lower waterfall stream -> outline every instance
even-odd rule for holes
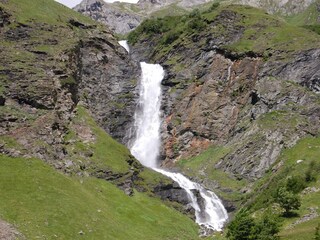
[[[160,131],[161,121],[160,115],[161,97],[161,82],[164,76],[164,69],[158,64],[149,64],[142,62],[140,63],[142,74],[140,84],[140,88],[139,103],[136,110],[134,118],[134,125],[136,132],[136,137],[130,149],[132,154],[145,166],[149,167],[158,172],[170,178],[179,184],[179,186],[187,192],[190,204],[195,209],[196,223],[203,227],[216,231],[221,231],[223,226],[228,218],[228,214],[219,198],[212,192],[206,189],[199,184],[191,181],[180,173],[175,173],[160,169],[159,164],[157,161],[159,155],[161,143]],[[127,47],[126,41],[122,41],[120,44]]]

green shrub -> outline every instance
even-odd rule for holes
[[[201,14],[199,9],[195,9],[191,12],[190,13],[188,16],[190,18],[201,18]]]
[[[254,228],[254,232],[253,235],[255,240],[276,240],[280,237],[276,235],[280,232],[280,219],[270,212],[266,212],[260,221],[258,221]]]
[[[296,194],[300,192],[304,189],[305,189],[307,185],[304,178],[300,176],[294,176],[287,179],[286,188],[289,191]]]
[[[289,216],[292,210],[297,210],[299,209],[301,205],[301,201],[298,195],[288,191],[287,190],[285,187],[279,187],[279,189],[277,191],[277,196],[276,194],[275,202],[279,204],[281,208],[283,208],[285,211],[284,216]]]
[[[306,28],[320,35],[320,24],[316,24],[318,25],[309,25],[303,26]]]
[[[317,180],[317,175],[320,171],[320,165],[315,162],[316,161],[311,161],[307,170],[305,173],[305,181],[308,182],[313,182]]]
[[[230,223],[228,227],[227,238],[231,240],[245,240],[254,239],[253,237],[255,225],[254,219],[250,216],[248,211],[246,210],[240,210],[238,214],[236,215],[234,220]]]
[[[260,220],[256,221],[250,216],[248,210],[241,210],[235,217],[235,219],[230,223],[228,227],[227,238],[231,240],[275,240],[279,239],[278,234],[280,230],[280,222],[278,218],[270,212],[268,211]]]
[[[318,226],[316,228],[315,237],[314,235],[314,240],[320,240],[320,224],[318,224]]]
[[[75,81],[74,77],[71,76],[64,79],[61,79],[60,82],[62,86],[62,87],[71,86],[75,85],[76,83],[76,79]]]
[[[217,9],[220,5],[220,3],[214,3],[210,6],[209,11],[211,12]]]
[[[164,43],[164,44],[168,45],[172,43],[180,37],[181,33],[182,32],[173,31],[168,32],[165,36],[163,41]]]

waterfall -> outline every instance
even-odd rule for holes
[[[119,44],[124,48],[125,48],[128,53],[130,52],[130,49],[128,44],[126,40],[121,40],[123,41],[119,41]]]
[[[164,76],[164,69],[158,64],[149,64],[142,62],[140,64],[142,72],[140,87],[140,94],[139,101],[134,118],[135,121],[134,126],[136,130],[136,137],[130,149],[132,154],[144,165],[151,168],[160,173],[169,177],[176,182],[187,192],[191,206],[195,209],[196,221],[198,224],[212,230],[221,231],[224,224],[227,221],[228,217],[226,210],[218,197],[212,192],[207,190],[199,184],[191,181],[180,173],[169,172],[159,168],[157,161],[159,154],[161,141],[160,136],[160,130],[161,122],[160,117],[161,95],[161,82]]]

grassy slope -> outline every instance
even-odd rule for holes
[[[319,160],[320,152],[320,138],[308,137],[299,141],[294,147],[284,150],[275,165],[282,161],[282,167],[276,172],[269,172],[261,179],[255,182],[252,187],[253,189],[252,193],[242,194],[238,191],[248,183],[243,180],[239,180],[232,178],[227,174],[218,169],[213,168],[216,162],[228,153],[227,148],[215,146],[209,149],[198,156],[187,159],[181,160],[178,166],[183,169],[186,173],[192,176],[201,176],[200,171],[204,170],[205,177],[215,181],[219,184],[220,188],[214,191],[222,196],[235,201],[239,200],[243,202],[249,201],[249,205],[252,211],[258,213],[262,210],[273,205],[273,196],[278,186],[285,185],[286,180],[290,177],[295,176],[301,176],[303,179],[312,161],[316,162],[319,168],[320,164]],[[320,191],[307,194],[300,194],[302,200],[302,204],[300,208],[297,212],[297,216],[290,218],[283,218],[284,224],[280,233],[281,239],[311,240],[315,231],[315,228],[320,221],[320,217],[311,220],[297,225],[288,229],[289,225],[310,212],[309,208],[315,208],[319,207]],[[320,188],[320,171],[316,169],[314,173],[317,175],[317,181],[308,183],[306,186]],[[234,192],[231,196],[230,193],[224,193],[223,189],[230,189]],[[303,162],[297,164],[297,160],[303,160]],[[317,209],[318,214],[320,214],[320,209]]]
[[[12,158],[0,155],[0,217],[15,225],[28,239],[143,239],[196,239],[198,229],[196,224],[190,219],[164,204],[159,199],[150,197],[152,188],[160,182],[167,182],[168,179],[148,169],[142,169],[135,184],[147,192],[142,193],[136,192],[133,197],[129,197],[109,182],[90,177],[78,177],[92,175],[98,170],[105,170],[129,177],[131,167],[128,162],[132,157],[126,148],[115,141],[98,126],[85,108],[78,106],[75,116],[68,127],[69,131],[65,138],[66,148],[68,152],[67,159],[74,162],[69,168],[69,177],[56,171],[39,160],[35,159]],[[19,23],[27,24],[30,28],[31,38],[24,40],[20,38],[18,42],[0,39],[2,54],[5,64],[4,68],[32,73],[28,81],[32,82],[32,78],[46,77],[46,69],[55,69],[57,64],[61,64],[60,69],[68,68],[67,63],[59,60],[61,53],[72,51],[77,41],[87,34],[85,29],[74,28],[67,23],[71,18],[89,25],[97,24],[91,20],[51,0],[37,0],[33,1],[13,0],[5,4],[0,2],[0,6],[12,15],[10,25],[5,27],[4,31],[17,28]],[[38,116],[46,115],[51,116],[50,111],[38,110],[35,116],[27,113],[24,109],[11,106],[1,106],[0,112],[5,116],[13,114],[21,118],[25,117],[30,129],[38,127],[34,123]],[[8,136],[0,136],[1,144],[28,154],[28,150],[19,145],[18,140]],[[29,52],[30,49],[45,51],[50,57],[50,62],[40,61]],[[50,149],[49,144],[39,139],[39,142],[32,143]],[[1,75],[0,88],[5,82],[6,75]],[[49,40],[57,40],[57,44],[45,44]],[[87,133],[93,137],[89,140],[85,139]],[[103,26],[96,25],[97,30]],[[35,85],[35,92],[39,88]],[[82,237],[80,231],[85,233]]]
[[[164,205],[161,201],[137,192],[133,197],[129,197],[110,183],[92,178],[86,178],[68,177],[56,171],[39,160],[33,159],[11,158],[0,155],[0,217],[15,225],[28,239],[77,239],[81,238],[88,239],[139,239],[143,238],[150,239],[197,239],[197,228],[193,222],[185,216]],[[84,232],[83,236],[79,235],[80,230]]]
[[[152,38],[156,38],[155,54],[157,59],[160,59],[167,54],[170,50],[182,45],[188,48],[195,44],[192,40],[193,37],[211,34],[213,36],[222,36],[227,35],[231,28],[245,28],[244,32],[237,41],[220,47],[239,53],[243,53],[253,51],[268,58],[271,54],[282,52],[282,57],[286,53],[291,55],[299,51],[314,48],[320,46],[320,39],[318,35],[312,31],[307,29],[289,24],[283,19],[279,17],[270,15],[261,10],[251,7],[240,5],[223,5],[211,11],[207,10],[201,13],[201,21],[187,15],[180,17],[166,17],[153,20],[152,24],[158,27],[155,29],[150,28],[151,22],[146,21],[139,26],[136,30],[130,33],[128,39],[131,44],[135,44],[139,39],[141,41]],[[231,27],[226,20],[223,26],[215,21],[225,12],[233,12],[237,14],[240,20]],[[190,27],[191,23],[196,21],[200,22],[201,26]],[[205,38],[200,38],[201,44],[205,44]]]
[[[304,12],[291,16],[287,17],[287,21],[292,24],[299,26],[308,25],[313,25],[318,23],[319,24],[318,20],[317,22],[319,16],[319,12],[317,12],[316,5],[317,4],[319,4],[320,2],[319,0],[317,0],[309,6]]]

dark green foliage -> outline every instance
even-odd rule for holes
[[[289,191],[296,194],[302,191],[307,185],[304,178],[300,176],[294,176],[287,179],[286,188]]]
[[[158,18],[148,19],[143,22],[136,30],[131,32],[128,36],[129,43],[133,44],[137,43],[140,38],[147,38],[162,34],[162,39],[158,42],[162,45],[168,45],[172,43],[180,37],[182,33],[192,34],[199,31],[204,29],[208,25],[204,19],[200,10],[196,9],[187,15],[182,16],[169,16],[162,18]]]
[[[210,6],[209,11],[211,11],[211,12],[217,9],[220,5],[220,3],[214,3]]]
[[[228,227],[227,238],[231,240],[247,240],[254,239],[253,236],[255,225],[254,219],[249,215],[248,211],[244,210],[241,210],[235,217],[235,219],[230,223]]]
[[[206,26],[206,24],[202,18],[195,18],[191,20],[190,20],[188,24],[189,31],[190,30],[197,30],[195,31],[203,30]]]
[[[289,216],[292,210],[298,210],[301,205],[301,201],[298,195],[288,191],[285,187],[279,187],[277,191],[277,196],[276,194],[275,202],[279,204],[285,211],[284,216]]]
[[[320,165],[315,162],[316,161],[311,161],[307,170],[305,174],[305,181],[308,182],[313,182],[317,180],[317,174],[319,174],[320,170]]]
[[[161,33],[162,31],[163,25],[163,21],[162,23],[161,19],[148,19],[143,23],[142,27],[142,30],[147,33]]]
[[[320,224],[318,224],[318,226],[316,228],[315,237],[314,235],[314,240],[320,240]]]
[[[76,80],[71,76],[69,77],[68,77],[64,79],[62,79],[60,80],[61,84],[63,87],[68,86],[72,86],[76,84]]]
[[[260,220],[256,221],[250,216],[248,211],[242,209],[236,216],[234,220],[230,224],[228,227],[227,238],[231,240],[275,240],[279,239],[278,235],[280,228],[280,223],[279,219],[275,217],[276,216],[269,212],[263,216]]]
[[[189,31],[195,30],[199,31],[205,28],[206,27],[206,23],[202,17],[202,16],[199,9],[194,9],[189,15],[190,20],[189,21],[187,26]]]
[[[320,35],[320,25],[319,24],[317,25],[309,25],[303,26],[306,28],[314,32],[315,32]]]
[[[179,38],[179,37],[181,33],[182,32],[171,30],[173,31],[168,32],[164,38],[164,44],[168,45],[172,43]]]
[[[274,215],[270,212],[268,212],[268,213],[264,215],[260,221],[256,223],[254,230],[254,234],[255,240],[276,240],[280,238],[276,235],[279,233],[280,229],[280,222],[279,218]]]
[[[189,14],[189,18],[201,18],[201,14],[199,9],[195,9]]]

